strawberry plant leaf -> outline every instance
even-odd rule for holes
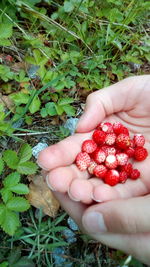
[[[17,171],[22,174],[27,174],[25,175],[29,174],[33,174],[36,173],[37,167],[37,165],[35,163],[31,162],[24,162],[19,164],[18,163]]]
[[[22,146],[19,152],[19,158],[20,160],[19,159],[19,164],[27,161],[31,158],[32,154],[32,150],[29,144],[26,144],[22,145]]]
[[[43,119],[44,118],[48,115],[46,108],[42,108],[40,112],[40,113]]]
[[[32,102],[29,107],[29,112],[30,110],[31,114],[33,114],[39,110],[41,105],[41,101],[40,101],[39,97],[34,97],[33,101]]]
[[[20,183],[16,185],[12,187],[11,186],[11,191],[18,194],[28,194],[29,193],[29,189],[28,189],[27,185]]]
[[[1,156],[0,161],[0,175],[3,171],[4,167],[4,162]]]
[[[11,199],[13,196],[12,192],[7,188],[2,188],[0,192],[1,192],[2,198],[4,203],[7,203],[9,199]]]
[[[6,187],[11,188],[13,186],[17,185],[19,183],[20,179],[20,174],[18,172],[14,172],[10,174],[5,178],[4,182],[3,180],[3,185]]]
[[[14,211],[19,212],[23,212],[29,209],[30,208],[30,204],[29,204],[28,200],[24,199],[26,198],[20,197],[14,197],[12,198],[8,201],[6,205],[8,209]]]
[[[75,116],[75,108],[68,104],[69,105],[64,105],[63,108],[67,115],[70,116]]]
[[[0,204],[0,226],[2,223],[4,218],[3,214],[4,216],[5,210],[5,205],[4,204]]]
[[[54,102],[50,102],[46,104],[45,107],[48,114],[48,115],[53,116],[57,115],[57,112],[55,107],[55,103]]]
[[[0,26],[0,39],[4,39],[9,38],[12,36],[12,24],[1,23]]]
[[[73,2],[72,4],[70,1],[65,1],[64,4],[64,11],[67,13],[72,12],[74,8]]]
[[[74,99],[69,97],[64,97],[66,98],[60,98],[58,102],[58,105],[61,106],[73,103],[74,101]]]
[[[8,210],[5,206],[5,210],[3,212],[3,220],[1,224],[2,229],[7,233],[10,235],[14,235],[15,232],[20,225],[19,216],[19,215],[14,212],[10,210]]]
[[[19,161],[19,159],[16,152],[11,150],[6,150],[3,154],[3,159],[6,163],[8,167],[12,169],[16,169]]]

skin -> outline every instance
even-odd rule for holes
[[[125,184],[119,184],[113,187],[105,184],[97,178],[89,176],[87,172],[80,172],[74,164],[75,157],[80,150],[83,141],[91,137],[94,128],[102,121],[108,121],[112,122],[119,121],[125,125],[130,131],[131,135],[135,133],[140,133],[144,135],[146,139],[145,147],[150,151],[150,106],[149,102],[150,86],[150,75],[144,75],[128,78],[107,88],[94,92],[88,96],[85,111],[78,124],[76,134],[58,143],[47,148],[40,153],[38,159],[38,163],[46,172],[46,177],[49,187],[54,191],[56,196],[64,208],[75,220],[83,231],[89,234],[93,238],[109,246],[123,251],[130,254],[139,259],[143,262],[149,264],[150,260],[150,228],[149,221],[150,213],[149,209],[150,199],[150,180],[149,176],[150,170],[150,156],[143,162],[134,163],[134,168],[138,168],[141,172],[141,178],[135,181],[128,179]],[[101,203],[95,203],[93,200]]]

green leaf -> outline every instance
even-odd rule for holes
[[[20,93],[14,93],[9,96],[11,100],[13,100],[14,101],[16,105],[25,104],[27,104],[29,100],[30,96],[29,95],[22,92],[18,92]]]
[[[0,161],[0,175],[3,171],[4,167],[4,162],[1,156]]]
[[[15,232],[20,225],[19,217],[17,213],[16,215],[16,213],[11,211],[12,210],[8,210],[5,206],[5,211],[3,213],[3,222],[1,224],[2,229],[7,233],[10,235],[14,235]]]
[[[28,194],[29,193],[29,189],[28,189],[27,185],[20,183],[16,185],[12,187],[11,186],[11,191],[18,194]]]
[[[8,267],[9,265],[9,263],[5,261],[1,263],[0,266],[1,267]]]
[[[74,7],[73,3],[69,2],[70,1],[65,1],[64,4],[64,11],[68,13],[73,11]]]
[[[41,101],[40,101],[39,97],[34,97],[33,101],[32,102],[29,107],[29,111],[33,114],[38,111],[39,111],[41,105]]]
[[[64,108],[60,106],[56,104],[55,103],[55,108],[57,112],[58,115],[62,115],[64,111],[63,109]]]
[[[70,116],[75,116],[75,108],[69,105],[64,105],[63,108],[67,115]]]
[[[3,39],[10,38],[12,35],[12,24],[8,24],[2,23],[0,25],[0,38]]]
[[[27,258],[29,257],[24,256],[22,257],[15,263],[14,267],[35,267],[35,266],[34,262],[30,259]]]
[[[20,174],[16,172],[14,172],[10,174],[4,179],[3,184],[5,187],[10,188],[13,186],[17,185],[19,183],[20,179]]]
[[[74,102],[74,99],[69,97],[65,97],[60,99],[59,98],[58,105],[63,106],[61,105],[66,105]]]
[[[57,112],[55,107],[55,103],[54,102],[50,102],[46,104],[45,107],[48,114],[48,115],[53,116],[57,115]]]
[[[19,157],[20,161],[19,159],[19,164],[27,161],[31,158],[32,154],[32,150],[29,144],[23,144],[19,152]]]
[[[40,112],[40,113],[43,119],[44,118],[48,115],[46,108],[42,108]]]
[[[35,163],[31,162],[27,161],[29,162],[24,162],[19,164],[17,168],[17,171],[22,174],[27,174],[25,175],[29,174],[33,174],[36,173],[38,167],[37,166]]]
[[[5,209],[5,205],[4,204],[0,204],[0,225],[1,225],[4,219]]]
[[[1,39],[0,37],[0,46],[11,46],[11,42],[7,39]]]
[[[7,203],[9,199],[10,199],[14,196],[13,195],[9,189],[7,188],[2,188],[0,192],[1,192],[2,198],[4,203]]]
[[[14,211],[19,212],[23,212],[29,209],[30,207],[28,200],[24,199],[26,198],[20,197],[14,197],[8,201],[6,206],[7,206],[8,209]]]
[[[6,163],[8,167],[12,169],[16,169],[19,161],[19,159],[16,152],[12,150],[6,150],[3,154],[3,159]]]

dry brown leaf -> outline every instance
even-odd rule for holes
[[[27,196],[28,201],[29,199],[30,204],[37,208],[42,208],[43,212],[51,217],[55,217],[56,216],[60,205],[58,201],[56,199],[51,191],[48,187],[46,183],[41,175],[35,175],[31,181],[29,186],[30,192]]]
[[[14,106],[13,101],[9,98],[10,97],[6,95],[2,95],[0,92],[0,104],[2,104],[8,108],[9,109],[10,109]]]

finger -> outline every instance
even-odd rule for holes
[[[89,203],[93,202],[92,195],[93,190],[93,186],[90,180],[82,180],[76,179],[71,182],[68,193],[69,197],[75,201],[80,201],[86,204],[91,204]]]
[[[131,255],[143,263],[148,264],[150,263],[150,233],[140,234],[142,233],[138,234],[134,235],[135,234],[115,234],[113,233],[99,234],[98,233],[91,236],[95,239],[109,247],[117,249],[122,251],[130,255]]]
[[[69,165],[73,163],[78,152],[79,153],[81,150],[81,146],[84,140],[91,138],[92,132],[84,134],[76,134],[65,139],[56,144],[52,145],[47,148],[46,148],[40,152],[38,158],[37,162],[39,165],[41,167],[47,171],[58,167],[65,166]]]
[[[129,234],[131,235],[125,234],[103,233],[98,234],[100,233],[97,232],[96,234],[90,234],[91,237],[96,240],[110,247],[121,250],[128,254],[130,254],[141,261],[142,262],[146,264],[149,264],[150,260],[150,233],[141,234]],[[55,197],[57,198],[61,205],[66,211],[74,220],[78,225],[81,231],[85,233],[86,233],[86,229],[84,227],[82,223],[82,216],[85,212],[88,206],[84,204],[79,202],[75,202],[70,199],[67,194],[57,193],[59,192],[54,192]]]
[[[86,171],[81,172],[74,163],[70,166],[64,167],[59,167],[55,169],[48,173],[47,174],[47,178],[46,176],[47,183],[51,190],[56,191],[63,193],[66,193],[69,189],[72,180],[77,179],[77,180],[82,179],[88,179],[89,177],[89,173]]]
[[[150,78],[145,75],[142,76],[130,77],[119,82],[106,88],[102,89],[91,94],[87,97],[87,99],[85,111],[78,122],[76,131],[79,132],[87,132],[92,130],[93,129],[102,121],[108,116],[114,113],[116,113],[122,111],[128,111],[132,109],[133,109],[134,105],[137,104],[137,99],[139,99],[139,95],[146,82]],[[128,97],[130,94],[130,100]]]
[[[150,232],[150,223],[149,225],[150,217],[150,211],[149,207],[150,205],[150,194],[146,197],[133,198],[125,200],[115,200],[91,206],[90,208],[86,210],[85,214],[83,216],[82,221],[85,228],[89,233],[107,232],[132,234],[139,233]]]
[[[72,200],[68,197],[68,194],[61,193],[57,192],[54,192],[54,195],[59,202],[62,208],[64,208],[67,213],[71,216],[78,225],[80,229],[80,230],[84,231],[81,220],[83,214],[87,207],[88,206],[80,202],[76,202]]]

